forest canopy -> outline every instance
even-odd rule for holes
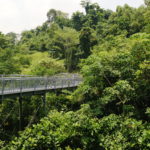
[[[65,72],[73,73],[74,72],[81,74],[83,78],[82,84],[76,90],[64,90],[57,92],[50,92],[46,94],[47,103],[46,108],[46,113],[43,111],[41,97],[37,96],[24,97],[23,106],[23,115],[25,116],[23,120],[23,130],[19,132],[18,125],[18,112],[16,108],[11,116],[7,117],[7,114],[11,107],[17,107],[19,103],[15,103],[16,99],[7,99],[0,104],[0,125],[6,117],[8,118],[1,126],[0,133],[0,148],[3,150],[61,150],[121,150],[130,150],[137,149],[146,150],[150,149],[150,55],[150,0],[145,0],[143,5],[138,8],[134,8],[126,4],[123,6],[118,6],[115,11],[107,10],[103,9],[99,4],[91,2],[87,0],[82,0],[81,4],[85,11],[84,13],[78,11],[73,13],[70,19],[68,14],[59,10],[51,9],[47,12],[47,20],[40,26],[34,29],[22,32],[20,38],[13,32],[6,34],[0,33],[0,74],[22,74],[38,76],[49,76],[60,73]],[[35,110],[39,108],[35,117]],[[32,123],[30,121],[33,115]]]

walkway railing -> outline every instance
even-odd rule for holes
[[[82,77],[80,75],[76,74],[71,74],[64,73],[49,77],[39,77],[20,75],[1,75],[0,78],[0,94],[1,96],[5,95],[9,95],[21,93],[25,93],[37,91],[45,91],[53,89],[65,88],[74,87],[78,86],[82,81]]]

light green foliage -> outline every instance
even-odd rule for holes
[[[124,104],[129,101],[132,97],[133,92],[134,90],[129,84],[127,81],[119,80],[120,81],[116,82],[114,86],[110,87],[104,89],[102,98],[100,98],[100,103],[103,104],[107,104],[112,101],[117,100],[118,100],[117,104],[120,105],[120,104]]]
[[[60,11],[61,10],[50,9],[47,14],[48,22],[52,22],[50,23],[55,22],[59,21],[57,20],[61,18],[66,19],[68,18],[68,14]]]
[[[145,3],[149,8],[150,4],[150,0],[144,0]]]
[[[3,148],[4,142],[0,140],[0,148]]]
[[[8,41],[5,35],[0,32],[0,48],[3,49],[7,48],[8,46]]]
[[[28,55],[26,56],[30,61],[30,65],[27,66],[29,67],[23,68],[22,73],[23,74],[37,75],[41,76],[46,75],[55,75],[53,74],[64,72],[65,70],[63,63],[63,61],[59,61],[54,59],[49,56],[47,52],[41,53],[42,52],[37,52],[29,56]]]
[[[112,112],[123,113],[122,104],[130,104],[135,107],[139,107],[144,109],[140,111],[142,117],[145,109],[145,105],[148,104],[148,100],[150,96],[148,91],[150,90],[149,84],[150,80],[149,79],[149,63],[150,57],[149,59],[150,54],[149,45],[149,35],[143,34],[137,34],[128,39],[123,38],[125,37],[120,37],[113,39],[112,38],[106,42],[102,45],[95,47],[94,53],[87,59],[81,64],[82,68],[81,73],[83,74],[84,80],[83,84],[80,87],[74,94],[75,98],[83,102],[87,101],[94,108],[95,113],[101,115],[108,114]],[[111,49],[109,48],[107,51],[108,45]]]
[[[144,29],[144,30],[146,33],[150,33],[150,1],[149,0],[145,0],[145,3],[147,6],[146,10],[144,14],[144,21],[146,25]]]
[[[60,29],[55,32],[55,36],[52,42],[49,46],[50,52],[53,57],[61,59],[65,59],[65,64],[66,68],[68,71],[72,71],[72,70],[76,69],[77,64],[79,60],[78,54],[79,56],[80,54],[80,52],[78,47],[79,43],[79,33],[76,31],[74,29],[65,27],[64,29]]]
[[[18,149],[22,150],[29,149],[27,150],[40,149],[38,150],[47,149],[69,149],[78,149],[76,148],[85,149],[108,149],[112,150],[117,149],[148,149],[150,145],[149,144],[150,140],[149,135],[150,131],[148,126],[140,121],[136,121],[135,119],[130,118],[126,118],[112,114],[101,119],[95,117],[93,118],[90,107],[87,105],[82,105],[80,110],[76,111],[77,112],[70,111],[66,113],[63,112],[51,111],[48,116],[44,118],[36,125],[31,128],[27,128],[25,131],[20,134],[20,137],[16,138],[8,145],[1,150],[5,150],[9,149],[14,150]]]
[[[18,41],[17,38],[17,34],[12,32],[9,33],[8,32],[6,36],[8,40],[10,43],[11,48],[12,47],[16,45]]]
[[[60,28],[57,24],[53,23],[49,25],[48,23],[42,25],[42,27],[38,27],[36,30],[23,32],[22,35],[22,37],[20,43],[22,46],[26,47],[32,51],[38,50],[39,51],[48,51],[54,59],[55,58],[60,59],[64,59],[65,67],[68,71],[71,71],[77,68],[77,65],[79,61],[79,56],[77,55],[80,55],[79,46],[79,33],[75,30],[71,28],[68,27]],[[44,32],[42,28],[44,27],[45,26]],[[39,32],[37,31],[40,30]]]
[[[47,18],[48,18],[47,22],[50,26],[52,23],[55,23],[59,25],[59,27],[63,28],[66,27],[70,27],[71,26],[71,22],[69,18],[68,19],[68,14],[61,11],[60,10],[50,9],[47,14]]]
[[[1,49],[0,47],[0,74],[11,74],[20,73],[20,67],[18,61],[16,61],[13,57],[13,56],[15,53],[10,49]]]
[[[78,13],[73,15],[73,25],[75,28],[75,29],[79,30],[84,27],[89,27],[93,29],[96,29],[99,24],[101,27],[101,24],[105,23],[109,17],[111,15],[112,11],[102,9],[97,3],[92,3],[88,0],[84,0],[80,2],[82,3],[81,4],[84,9],[85,9],[86,15],[83,15]],[[77,23],[79,20],[80,25],[76,26],[78,25],[74,22],[76,19]]]
[[[111,35],[109,34],[115,35],[126,34],[127,37],[135,33],[137,33],[145,29],[146,30],[148,31],[149,23],[147,20],[149,18],[148,14],[149,10],[142,6],[136,9],[132,7],[131,7],[126,4],[126,5],[122,6],[124,7],[119,6],[117,7],[116,12],[113,12],[108,19],[107,23],[101,24],[99,23],[98,27],[97,25],[97,30],[102,38]]]

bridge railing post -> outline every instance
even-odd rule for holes
[[[68,87],[70,87],[70,79],[68,79]]]
[[[47,91],[48,81],[48,77],[46,77],[45,80],[45,88]]]
[[[34,92],[36,89],[36,82],[37,82],[35,77],[34,80]]]
[[[62,78],[61,84],[62,89],[63,88],[64,80]]]
[[[4,75],[2,75],[2,91],[1,96],[2,94],[2,99],[3,101],[5,87],[5,82]]]
[[[22,81],[22,77],[20,75],[20,93],[22,93],[22,85],[23,87]]]
[[[56,88],[56,81],[57,80],[53,79],[54,89]]]

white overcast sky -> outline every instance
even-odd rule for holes
[[[47,11],[52,8],[59,10],[69,13],[70,15],[74,12],[78,10],[83,12],[83,10],[80,5],[80,0],[0,0],[0,31],[4,33],[13,32],[19,33],[24,30],[28,30],[42,24],[47,19],[46,16]],[[116,6],[120,5],[124,5],[126,3],[134,7],[138,7],[144,3],[143,0],[91,0],[91,2],[95,2],[99,3],[102,8],[108,9],[115,10]]]

